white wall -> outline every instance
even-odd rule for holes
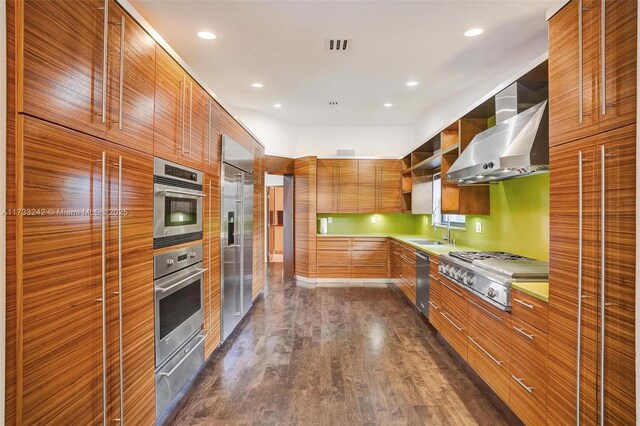
[[[366,156],[399,158],[411,151],[416,145],[415,127],[298,127],[296,142],[296,157],[300,157],[314,155],[320,157],[335,157],[337,149],[355,149],[356,156]]]
[[[296,126],[287,123],[256,111],[245,109],[234,109],[234,116],[252,131],[260,140],[265,146],[265,154],[270,155],[292,157],[296,150],[295,146],[296,140]]]
[[[0,70],[4,70],[0,75],[0,191],[0,212],[6,208],[6,74],[6,0],[0,0]],[[6,259],[6,224],[4,215],[0,215],[0,331],[0,425],[4,425],[5,389],[5,323],[6,313],[5,304],[6,278],[5,273],[6,269],[5,265]]]

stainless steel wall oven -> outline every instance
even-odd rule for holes
[[[154,248],[160,248],[202,239],[203,211],[203,173],[199,171],[166,161],[155,157],[154,162]]]

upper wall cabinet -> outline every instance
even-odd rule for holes
[[[155,95],[154,155],[181,164],[190,165],[201,169],[206,159],[205,139],[208,132],[206,127],[209,116],[208,95],[180,66],[170,55],[159,46],[156,46]]]
[[[549,82],[550,104],[550,147],[596,134],[600,131],[615,129],[635,122],[636,86],[636,43],[637,1],[573,0],[549,20]]]
[[[77,130],[81,131],[150,153],[152,149],[151,137],[153,118],[151,113],[153,102],[153,71],[155,42],[113,2],[90,0],[75,2],[61,0],[43,1],[28,0],[16,3],[17,15],[23,17],[22,25],[18,24],[18,42],[22,38],[22,61],[18,63],[18,73],[22,73],[21,86],[18,90],[24,93],[17,106],[19,111]]]
[[[355,160],[358,164],[358,213],[402,213],[401,192],[401,178],[402,176],[400,160]]]
[[[401,165],[400,160],[374,160],[322,159],[317,161],[317,213],[402,213],[401,192]]]

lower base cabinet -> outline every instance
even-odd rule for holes
[[[347,237],[317,237],[317,262],[318,278],[369,279],[383,279],[388,277],[388,238],[368,237],[353,238]]]
[[[16,218],[18,280],[7,287],[8,299],[17,301],[7,316],[7,340],[16,351],[15,365],[7,365],[8,389],[16,390],[14,395],[8,395],[7,418],[13,418],[17,424],[64,424],[72,420],[75,424],[118,423],[150,425],[155,421],[153,271],[153,201],[153,158],[30,117],[20,116],[18,120],[18,164],[22,163],[23,201],[18,207],[37,213]]]

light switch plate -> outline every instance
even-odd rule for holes
[[[331,224],[332,222],[332,217],[328,217],[328,223]]]
[[[480,222],[476,222],[475,225],[475,232],[479,234],[483,233],[482,232],[482,223]]]

